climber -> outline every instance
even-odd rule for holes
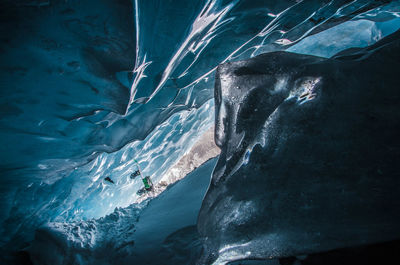
[[[150,178],[150,176],[146,176],[146,177],[142,179],[144,186],[144,187],[146,190],[147,191],[152,191],[153,189],[153,184]]]
[[[144,190],[148,191],[152,191],[153,189],[153,184],[150,178],[150,176],[143,177],[141,173],[140,167],[138,162],[135,160],[134,160],[137,165],[138,169],[130,175],[130,178],[133,179],[138,176],[141,176],[142,181],[144,185]]]

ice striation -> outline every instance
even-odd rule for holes
[[[89,220],[103,217],[143,199],[136,194],[142,185],[139,180],[132,180],[128,177],[135,168],[134,158],[140,161],[144,174],[151,176],[161,193],[165,186],[181,178],[203,161],[190,152],[213,124],[215,71],[219,64],[251,58],[267,52],[288,51],[328,58],[344,49],[370,46],[399,29],[400,1],[334,0],[330,1],[262,0],[193,0],[101,0],[73,1],[51,0],[4,0],[0,4],[0,249],[5,254],[0,257],[0,263],[8,263],[8,254],[26,249],[33,237],[35,229],[48,223],[75,224],[79,226]],[[278,97],[286,97],[287,73],[281,76],[274,92]],[[310,75],[303,85],[311,90],[324,81]],[[250,149],[244,156],[246,161],[252,157]],[[232,136],[232,140],[239,142],[241,135]],[[218,152],[213,146],[207,156]],[[305,101],[313,100],[312,93],[306,96]],[[107,182],[106,178],[113,180],[114,184]]]
[[[400,200],[398,189],[400,182],[397,165],[400,154],[399,132],[400,128],[399,92],[398,87],[400,44],[400,30],[373,45],[363,48],[345,50],[329,59],[307,55],[284,52],[267,53],[247,60],[222,64],[217,70],[215,93],[216,112],[215,141],[221,148],[221,153],[199,215],[198,228],[201,235],[205,240],[205,251],[198,264],[224,264],[235,260],[276,258],[320,252],[341,248],[400,239],[399,214]]]

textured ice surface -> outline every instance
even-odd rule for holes
[[[396,239],[400,239],[400,202],[398,164],[400,153],[400,142],[398,137],[400,130],[399,90],[400,30],[374,45],[361,50],[348,50],[330,59],[284,52],[268,53],[248,60],[222,64],[217,71],[215,92],[216,110],[215,140],[222,150],[200,212],[198,226],[200,234],[206,239],[206,249],[199,264],[223,264],[236,259],[281,257],[321,251],[337,248]]]
[[[220,154],[220,149],[216,145],[214,139],[214,127],[210,127],[199,139],[193,146],[191,150],[180,159],[177,164],[171,167],[168,171],[162,178],[160,182],[162,184],[167,185],[171,184],[180,179],[181,179],[209,159],[215,157]]]
[[[136,202],[140,202],[149,198],[157,196],[161,193],[170,185],[185,177],[185,176],[210,159],[215,157],[220,154],[220,149],[216,145],[214,139],[214,127],[210,127],[198,140],[187,153],[183,155],[177,163],[170,167],[166,173],[162,175],[161,180],[153,186],[153,191],[142,194],[139,198],[135,199]]]
[[[359,20],[345,22],[334,27],[326,30],[317,35],[310,36],[302,40],[294,46],[290,47],[287,51],[324,57],[330,57],[338,52],[347,48],[348,47],[365,47],[374,43],[379,40],[384,36],[394,32],[398,28],[396,27],[390,28],[390,31],[383,34],[380,27],[381,23],[377,23],[367,20],[361,19]],[[400,19],[395,19],[395,23],[399,23]]]
[[[148,200],[138,205],[132,205],[126,208],[119,208],[109,215],[96,220],[79,221],[66,223],[49,223],[37,230],[36,235],[31,248],[29,249],[32,260],[35,264],[51,265],[66,264],[111,264],[116,255],[129,254],[134,244],[133,235],[136,230],[135,227],[143,207],[147,206]]]
[[[81,221],[65,223],[50,223],[40,229],[36,233],[35,239],[29,251],[35,264],[48,265],[75,264],[152,264],[156,265],[163,264],[194,264],[202,245],[195,227],[197,215],[200,208],[202,199],[206,191],[216,159],[214,158],[195,170],[184,179],[171,186],[157,198],[137,204],[133,204],[129,207],[116,209],[111,215],[95,220]]]
[[[0,2],[0,245],[2,249],[12,250],[25,247],[24,242],[32,238],[34,228],[49,221],[63,222],[100,217],[112,213],[115,207],[125,207],[137,199],[136,192],[141,186],[140,180],[130,181],[128,177],[134,166],[132,158],[139,158],[145,174],[151,175],[156,184],[181,159],[213,121],[213,89],[215,69],[221,62],[250,58],[264,52],[291,49],[297,52],[327,56],[346,48],[372,44],[398,28],[399,1],[356,1],[234,0],[193,0],[91,0],[79,1],[5,0]],[[103,181],[107,176],[114,180],[115,186]]]

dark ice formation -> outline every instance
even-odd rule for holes
[[[205,249],[199,264],[224,264],[232,260],[273,258],[325,251],[340,248],[400,239],[400,182],[398,164],[400,153],[400,94],[399,87],[400,35],[399,31],[364,49],[351,49],[344,51],[330,59],[284,52],[267,53],[248,60],[222,64],[217,70],[215,90],[216,115],[215,140],[222,150],[200,212],[198,222],[198,229],[205,242]]]

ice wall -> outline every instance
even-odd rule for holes
[[[400,31],[397,32],[366,48],[345,50],[330,59],[286,52],[267,53],[248,60],[222,64],[217,70],[215,91],[216,113],[215,140],[222,150],[199,215],[198,228],[205,241],[204,255],[198,264],[225,264],[229,261],[250,258],[257,259],[282,257],[305,254],[358,245],[400,239],[400,206],[399,179],[397,161],[400,154],[400,116],[398,83],[400,52]]]

